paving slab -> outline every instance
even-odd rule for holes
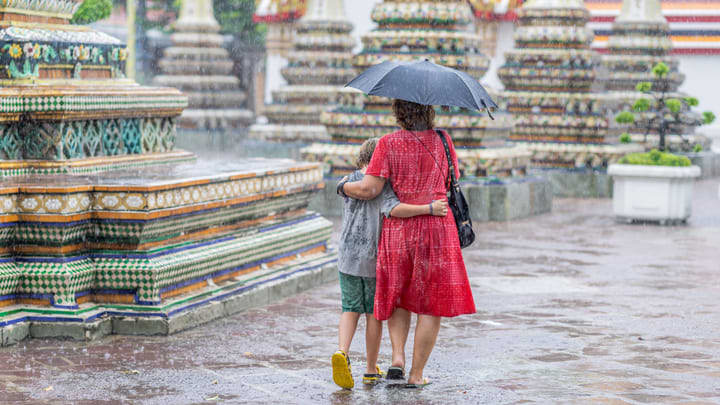
[[[555,199],[552,213],[516,221],[478,224],[478,242],[464,252],[478,313],[443,321],[438,342],[425,371],[434,383],[422,391],[394,389],[384,384],[342,391],[331,382],[329,357],[336,348],[340,298],[338,283],[327,276],[327,284],[276,302],[169,336],[115,336],[88,342],[35,339],[0,349],[0,390],[2,403],[72,404],[204,404],[208,403],[289,404],[522,404],[720,404],[720,215],[717,180],[697,183],[693,214],[687,226],[628,225],[615,223],[610,199]],[[364,340],[360,332],[349,352],[358,383],[363,369]],[[384,369],[389,363],[389,341],[384,331],[380,360]],[[412,352],[412,335],[407,352]]]

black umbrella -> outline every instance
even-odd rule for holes
[[[349,82],[346,86],[360,90],[367,94],[405,100],[426,105],[455,106],[478,110],[486,109],[490,115],[489,108],[497,108],[496,104],[476,79],[461,71],[443,66],[426,60],[422,61],[404,62],[387,61],[371,67]]]

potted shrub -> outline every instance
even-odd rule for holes
[[[610,165],[608,172],[614,179],[613,206],[616,217],[623,220],[643,220],[658,221],[662,224],[686,221],[691,213],[692,191],[694,180],[701,175],[700,168],[692,165],[687,157],[674,155],[666,152],[666,136],[672,128],[683,126],[696,126],[712,123],[715,117],[711,112],[704,112],[701,118],[696,118],[689,114],[690,109],[698,104],[697,99],[689,97],[680,98],[668,93],[669,83],[667,77],[669,69],[664,63],[659,63],[653,68],[654,82],[642,82],[637,85],[637,90],[645,96],[637,99],[632,107],[633,112],[627,110],[616,115],[617,123],[629,125],[636,123],[636,114],[645,116],[641,122],[647,127],[647,131],[654,129],[659,134],[659,149],[644,153],[631,154],[624,157],[616,164]],[[623,133],[620,140],[626,143],[629,137]]]

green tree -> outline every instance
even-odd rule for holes
[[[265,24],[256,24],[252,19],[255,9],[255,0],[214,0],[214,9],[216,18],[221,26],[222,33],[234,35],[238,37],[244,42],[250,44],[262,44],[265,39],[266,28]]]
[[[652,68],[654,78],[653,82],[639,82],[635,89],[647,96],[636,100],[632,107],[632,111],[623,111],[616,115],[615,119],[617,123],[624,125],[631,125],[640,121],[638,114],[650,112],[652,117],[643,122],[646,130],[646,135],[653,129],[658,130],[659,140],[659,150],[666,151],[666,138],[672,127],[683,126],[698,126],[712,123],[716,117],[709,110],[703,113],[702,119],[693,118],[684,112],[698,105],[698,100],[689,96],[681,99],[673,97],[669,94],[670,82],[667,76],[669,69],[665,63],[660,62]]]
[[[112,0],[85,0],[80,6],[71,19],[71,23],[81,25],[89,24],[109,17],[113,8],[113,4]]]

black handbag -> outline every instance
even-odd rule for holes
[[[450,186],[448,192],[448,204],[454,216],[461,248],[465,248],[471,245],[475,240],[475,234],[472,228],[472,222],[470,216],[468,203],[463,194],[455,176],[455,171],[453,161],[451,157],[449,147],[444,135],[440,130],[436,130],[437,134],[439,135],[444,147],[449,169]]]

